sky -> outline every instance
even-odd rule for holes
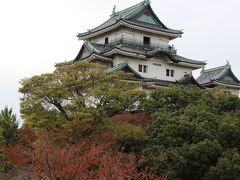
[[[84,32],[97,26],[109,18],[114,4],[120,10],[141,2],[141,0],[73,0],[0,0],[0,101],[0,110],[5,106],[12,107],[19,117],[19,96],[18,89],[20,86],[19,81],[24,78],[43,73],[54,71],[54,64],[59,62],[73,60],[80,49],[82,42],[77,39],[77,32]],[[178,49],[178,54],[188,58],[199,60],[206,60],[208,64],[205,68],[211,68],[217,66],[225,65],[228,59],[236,76],[240,79],[240,14],[240,0],[151,0],[151,6],[159,18],[167,27],[180,30],[183,29],[184,33],[182,37],[171,42]],[[198,72],[193,73],[196,77]]]

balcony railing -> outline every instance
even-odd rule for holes
[[[134,48],[137,48],[142,49],[147,51],[158,50],[165,52],[167,52],[175,54],[177,53],[177,51],[174,46],[165,46],[158,44],[155,43],[145,44],[143,42],[130,40],[126,38],[120,38],[109,42],[107,45],[107,46],[111,46],[118,45],[122,44],[130,46]]]

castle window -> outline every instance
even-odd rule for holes
[[[147,73],[148,69],[148,66],[146,65],[140,65],[139,63],[139,72],[142,72]]]
[[[143,44],[146,45],[150,45],[151,43],[151,38],[149,37],[144,36],[143,39]]]
[[[174,77],[175,73],[175,71],[170,69],[166,69],[166,76],[170,77]]]
[[[140,65],[139,66],[139,72],[142,72],[142,67],[144,66]]]
[[[170,69],[166,69],[166,76],[170,76]]]
[[[162,66],[162,65],[157,63],[153,63],[153,65],[158,66]]]
[[[143,72],[146,73],[147,73],[147,66],[145,64],[143,67]]]
[[[105,44],[106,46],[109,42],[109,40],[107,36],[105,39]]]

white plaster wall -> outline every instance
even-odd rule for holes
[[[129,29],[125,29],[127,28],[123,29],[118,29],[120,30],[110,32],[105,34],[101,36],[90,39],[90,41],[101,44],[104,44],[105,42],[105,38],[107,37],[109,38],[109,42],[114,41],[123,37],[131,41],[134,41],[143,43],[143,37],[146,36],[151,38],[151,43],[154,45],[158,45],[161,47],[168,47],[169,45],[169,41],[170,41],[167,37],[161,36],[157,36],[152,34],[144,33],[142,32]]]
[[[120,56],[115,56],[114,60],[113,61],[113,66],[114,66],[127,60],[130,67],[132,68],[142,76],[142,77],[149,78],[154,78],[162,80],[170,81],[174,81],[182,79],[186,73],[191,73],[192,71],[192,69],[187,67],[178,66],[173,64],[170,64],[170,61],[169,61],[163,57],[159,58],[155,58],[146,60],[133,58],[128,58]],[[139,72],[138,72],[139,64],[148,66],[148,70],[147,73]],[[172,77],[166,76],[166,69],[171,69],[175,71],[174,77]],[[161,66],[154,65],[154,63],[161,64]]]
[[[120,29],[119,31],[107,33],[100,37],[90,39],[92,40],[90,41],[100,44],[105,44],[105,38],[108,37],[109,41],[109,43],[113,41],[117,41],[116,40],[121,38],[122,36],[122,32]]]
[[[158,36],[154,35],[156,36],[150,34],[136,31],[125,29],[122,31],[122,35],[123,37],[128,39],[132,41],[141,42],[143,43],[143,37],[146,36],[151,38],[151,42],[152,44],[156,44],[163,47],[168,47],[169,45],[169,39],[165,37]]]

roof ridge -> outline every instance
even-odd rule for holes
[[[226,73],[228,69],[224,68],[219,74],[214,77],[214,80],[218,80],[218,79],[222,78],[223,75],[226,74]]]
[[[173,39],[178,37],[182,35],[182,31],[171,29],[169,28],[162,22],[161,21],[153,10],[150,4],[150,0],[143,0],[143,1],[137,4],[118,12],[112,14],[107,20],[96,27],[89,30],[83,33],[78,33],[77,37],[82,40],[87,39],[90,37],[98,35],[105,29],[111,28],[111,26],[114,26],[114,28],[121,26],[136,26],[135,29],[139,27],[144,29],[141,30],[146,31],[146,29],[150,29],[154,31],[156,31],[160,33],[169,33],[166,35],[169,35]],[[157,23],[160,26],[155,26],[149,25],[151,26],[142,25],[145,23],[138,23],[130,20],[133,17],[142,11],[144,11],[145,8],[149,8],[152,14],[154,19],[156,19]],[[123,23],[118,23],[121,22]]]
[[[115,71],[122,70],[122,68],[127,67],[137,76],[141,78],[143,77],[137,72],[130,66],[129,67],[128,60],[123,61],[125,62],[120,63],[113,67],[106,70],[105,72],[107,73],[111,73]]]
[[[193,59],[187,58],[177,54],[171,54],[171,55],[186,61],[191,61],[192,62],[205,64],[207,63],[204,61]]]
[[[229,68],[227,65],[223,65],[225,66],[221,66],[208,69],[204,70],[206,69],[203,70],[204,74],[206,72],[210,72],[218,70],[219,70],[223,69],[222,70]]]
[[[149,6],[151,13],[153,15],[153,19],[154,17],[157,21],[157,24],[162,26],[163,29],[171,30],[175,30],[173,29],[171,29],[166,26],[158,17],[153,10],[150,4],[150,0],[143,0],[142,3],[142,5],[137,8],[136,8],[130,12],[124,15],[123,19],[127,19],[133,17],[137,14],[143,10],[148,6]]]
[[[115,18],[116,16],[120,15],[130,9],[136,8],[138,6],[146,4],[145,3],[143,0],[142,2],[134,5],[128,8],[127,8],[115,13],[112,17],[111,15],[110,18],[109,18],[101,24],[98,26],[92,29],[87,30],[90,32],[93,31],[107,22],[111,19]]]
[[[117,65],[110,68],[105,71],[108,73],[114,71],[118,69],[126,66],[127,64],[128,66],[128,62],[126,61],[123,62],[118,64]]]
[[[129,12],[125,15],[124,15],[123,19],[124,19],[129,16],[131,17],[131,15],[135,13],[141,11],[139,10],[144,9],[142,8],[146,6],[144,6],[145,4],[144,2],[142,5],[136,8]]]
[[[131,9],[137,8],[138,6],[143,5],[146,3],[143,1],[139,3],[127,8],[120,11],[116,12],[115,17],[116,15],[120,15],[120,14],[130,10]]]
[[[86,45],[94,52],[97,52],[99,55],[100,51],[95,48],[91,43],[90,41],[85,41],[83,42],[87,44]]]

